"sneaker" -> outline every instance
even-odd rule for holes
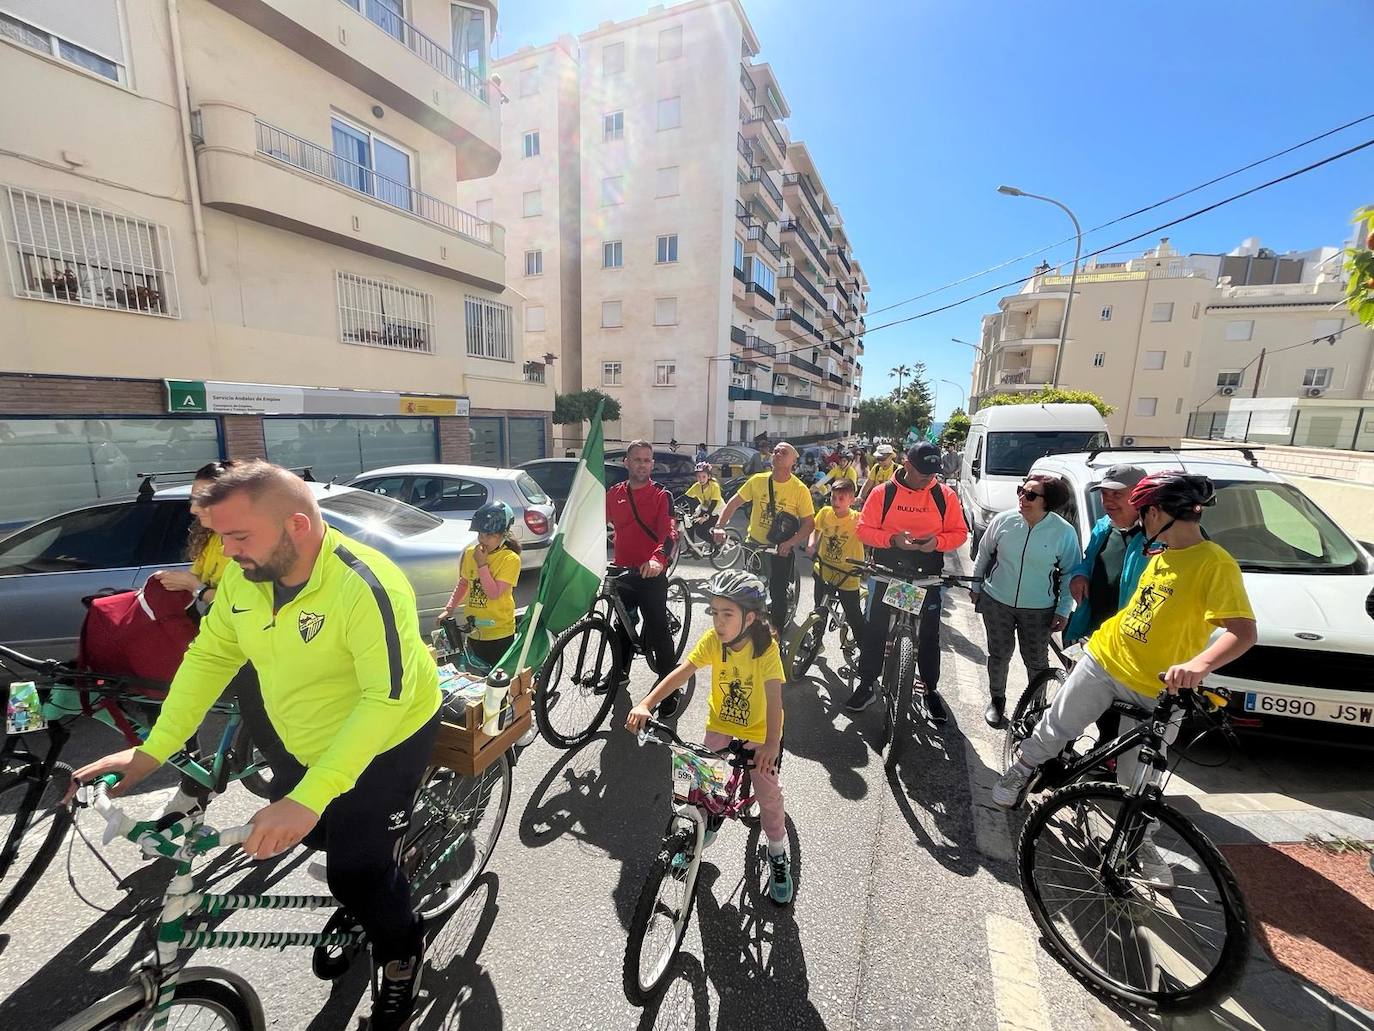
[[[163,817],[174,813],[187,816],[201,814],[205,811],[211,798],[215,797],[213,792],[207,798],[191,793],[179,787],[176,793],[169,801],[163,811]]]
[[[630,672],[628,669],[621,673],[597,682],[593,687],[593,694],[603,695],[612,690],[619,692],[627,690],[630,683]]]
[[[997,728],[1004,724],[1005,697],[994,697],[990,701],[985,711],[985,721],[990,727]]]
[[[1152,841],[1147,835],[1142,841],[1133,859],[1132,866],[1138,870],[1142,881],[1151,887],[1164,892],[1172,891],[1176,885],[1171,866]]]
[[[657,704],[655,712],[658,718],[663,719],[667,719],[673,716],[678,712],[681,702],[681,690],[673,692]]]
[[[328,885],[327,868],[327,858],[322,858],[310,861],[307,866],[307,872],[310,877],[319,882]]]
[[[935,723],[944,723],[947,718],[947,709],[938,691],[934,689],[927,689],[924,696],[924,704],[928,718]]]
[[[770,852],[768,858],[770,869],[770,875],[769,896],[773,902],[779,905],[788,905],[793,901],[794,887],[791,872],[790,855],[786,852],[775,855]]]
[[[1002,776],[994,786],[991,793],[993,802],[1002,809],[1014,809],[1019,807],[1024,801],[1034,770],[1025,766],[1018,759]]]
[[[411,1024],[419,991],[423,954],[418,954],[404,960],[393,960],[383,964],[374,964],[372,987],[373,1006],[368,1025],[369,1031],[405,1031]]]
[[[851,696],[849,700],[844,703],[844,708],[852,712],[860,712],[872,705],[877,700],[872,684],[860,683]]]
[[[674,855],[672,862],[672,866],[675,872],[680,872],[688,866],[689,858],[687,854],[683,852],[679,852]],[[711,845],[717,837],[718,831],[707,828],[704,833],[702,849],[703,851]]]

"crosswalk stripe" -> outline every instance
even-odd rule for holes
[[[992,914],[985,919],[998,1031],[1053,1031],[1047,1005],[1040,986],[1034,938],[1029,928],[1004,916]]]

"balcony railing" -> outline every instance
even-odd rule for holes
[[[776,298],[772,291],[757,282],[749,282],[746,287],[746,291],[757,295],[765,299],[769,304],[776,304]]]
[[[747,350],[751,350],[761,354],[772,356],[776,355],[776,345],[770,342],[762,340],[756,334],[746,333],[743,343],[743,347]]]
[[[852,276],[853,272],[852,266],[844,248],[838,248],[835,253],[848,273]]]
[[[256,124],[257,152],[292,167],[375,199],[487,247],[495,244],[494,224],[368,168],[285,131],[258,120]]]
[[[389,6],[376,0],[340,0],[343,4],[360,13],[415,54],[428,65],[485,103],[488,98],[486,86],[481,76],[435,41],[406,20]]]
[[[787,142],[781,131],[765,108],[756,105],[747,121],[751,123],[756,122],[762,122],[765,129],[784,157],[787,152]]]
[[[790,231],[796,234],[804,243],[819,265],[824,265],[825,260],[818,246],[796,218],[784,220],[780,226],[780,231],[785,233]]]
[[[751,167],[750,180],[761,183],[764,189],[774,201],[780,213],[783,205],[782,195],[772,179],[762,167],[756,165]]]
[[[523,380],[527,382],[542,384],[546,383],[546,367],[543,363],[527,362],[523,368]]]
[[[757,89],[746,67],[742,65],[740,74],[742,86],[752,101],[756,99]]]
[[[794,353],[787,355],[787,364],[793,367],[798,368],[810,373],[819,379],[824,375],[823,370],[817,365],[800,357],[800,355]]]
[[[828,342],[829,349],[842,357],[844,356],[843,346],[839,343],[833,340]]]
[[[729,400],[756,400],[769,405],[775,404],[776,399],[773,393],[731,383],[728,390]]]
[[[829,306],[824,296],[792,262],[781,266],[778,277],[790,277],[804,289],[810,296],[822,312],[829,312]]]
[[[829,381],[838,385],[844,385],[844,379],[838,375],[833,373],[829,373],[828,376]]]
[[[833,239],[833,234],[823,210],[823,207],[816,196],[807,177],[800,173],[793,173],[784,174],[784,185],[797,185],[809,203],[817,221],[828,239]]]
[[[753,158],[752,146],[742,133],[737,133],[737,152],[747,160],[752,166]]]
[[[767,233],[763,225],[754,222],[748,226],[747,239],[754,242],[761,242],[766,250],[778,260],[782,260],[782,252],[780,244]]]
[[[815,334],[814,325],[798,311],[790,306],[783,306],[778,308],[775,317],[776,322],[790,321],[810,333]],[[818,367],[811,366],[819,376],[820,372]]]

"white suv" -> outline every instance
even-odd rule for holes
[[[1061,513],[1076,527],[1085,546],[1093,525],[1103,515],[1099,492],[1086,490],[1113,464],[1130,463],[1151,472],[1176,468],[1210,477],[1217,489],[1217,504],[1204,512],[1203,531],[1238,561],[1258,624],[1258,643],[1249,652],[1208,679],[1232,692],[1231,711],[1235,724],[1285,736],[1335,738],[1374,747],[1374,558],[1369,549],[1352,539],[1294,485],[1256,463],[1254,450],[1221,448],[1176,452],[1123,449],[1048,456],[1036,461],[1031,471],[1061,476],[1072,488],[1072,501]],[[1242,451],[1246,459],[1227,457],[1227,450]]]

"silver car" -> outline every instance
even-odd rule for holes
[[[555,527],[555,504],[535,479],[523,470],[447,464],[417,464],[371,470],[350,481],[351,486],[396,499],[446,520],[467,526],[473,513],[487,502],[505,502],[516,514],[512,533],[521,546],[521,570],[542,568],[552,541]]]
[[[74,654],[85,611],[81,600],[106,588],[138,588],[156,570],[187,568],[185,551],[190,524],[189,485],[158,489],[148,498],[114,500],[84,507],[42,520],[0,541],[0,642],[32,655],[70,660]],[[455,586],[460,552],[477,538],[465,525],[450,523],[385,496],[336,485],[310,483],[328,524],[388,555],[404,570],[416,592],[421,629],[427,629]]]

